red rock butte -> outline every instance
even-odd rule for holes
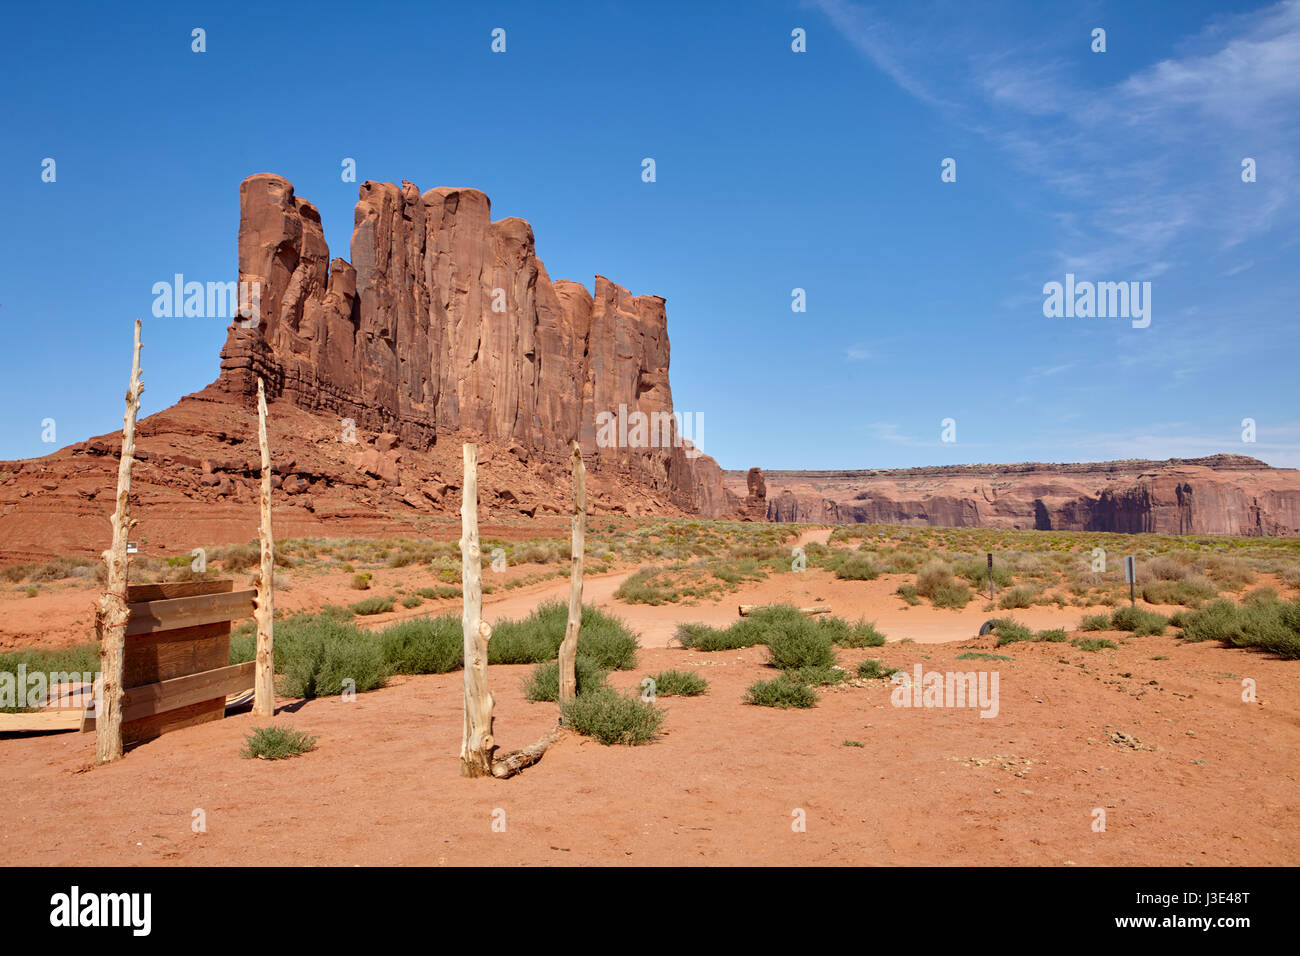
[[[396,435],[402,446],[423,452],[444,434],[500,443],[526,455],[561,461],[576,438],[594,470],[619,473],[657,493],[685,511],[718,518],[735,512],[740,503],[726,494],[720,467],[682,439],[652,448],[597,447],[596,415],[623,407],[649,415],[673,413],[665,303],[659,296],[637,295],[597,275],[593,295],[580,283],[551,280],[535,251],[532,227],[520,218],[491,219],[489,198],[476,189],[442,187],[421,193],[413,183],[362,183],[355,213],[350,262],[330,257],[318,211],[279,176],[258,173],[240,184],[239,279],[260,284],[260,321],[249,329],[233,324],[221,356],[221,377],[206,390],[251,396],[262,376],[271,396],[307,409],[353,420],[357,428]]]

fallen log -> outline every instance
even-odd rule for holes
[[[540,760],[548,748],[564,736],[564,728],[558,728],[530,746],[503,755],[494,755],[491,772],[494,777],[503,779],[511,777]]]
[[[818,604],[798,609],[801,613],[811,616],[816,616],[831,613],[831,607],[826,604]],[[750,615],[754,611],[765,609],[774,605],[741,604],[738,608],[739,615],[743,617]]]

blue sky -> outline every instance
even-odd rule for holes
[[[360,179],[481,187],[492,199],[494,216],[529,219],[549,275],[591,284],[594,273],[667,300],[675,404],[704,420],[702,446],[728,468],[866,468],[972,462],[1250,454],[1276,465],[1300,466],[1297,304],[1300,294],[1300,2],[865,3],[822,0],[800,3],[178,4],[28,4],[10,11],[0,42],[4,90],[0,163],[6,227],[0,234],[0,314],[9,344],[0,355],[0,458],[32,457],[120,426],[133,318],[144,317],[145,414],[158,411],[216,378],[223,320],[152,318],[152,285],[179,273],[202,281],[235,279],[239,180],[256,172],[278,172],[320,208],[332,254],[347,257],[357,186],[340,178],[341,160],[355,157]],[[1077,280],[1152,282],[1151,325],[1137,330],[1122,318],[1045,318],[1043,283]],[[207,52],[191,52],[192,28],[206,30]],[[506,53],[491,52],[491,30],[506,29]],[[656,159],[657,182],[641,181],[642,158]],[[792,289],[806,289],[807,312],[792,312]],[[1256,160],[1257,181],[1242,182],[1242,158]],[[42,443],[43,419],[56,420],[56,444]],[[956,159],[956,182],[941,182],[943,159]],[[1257,441],[1242,442],[1242,419],[1255,419]],[[805,29],[807,52],[791,51],[793,29]],[[942,419],[955,419],[955,442],[941,441]],[[1106,29],[1106,52],[1091,52],[1096,27]],[[54,183],[40,178],[46,156],[57,162]]]

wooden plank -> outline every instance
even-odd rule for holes
[[[129,585],[127,595],[128,603],[161,600],[191,596],[229,592],[234,591],[234,581],[229,579],[216,579],[212,580],[198,580]]]
[[[124,687],[129,688],[222,667],[229,664],[229,646],[230,624],[226,622],[136,636],[128,639],[124,675]]]
[[[246,662],[127,689],[124,694],[123,721],[130,722],[188,706],[220,698],[224,710],[226,696],[253,688],[255,662]]]
[[[207,722],[219,720],[224,717],[225,707],[224,697],[209,701],[202,702],[123,724],[122,730],[124,746],[153,739],[165,733]]]
[[[18,713],[0,713],[0,733],[21,732],[49,732],[78,730],[82,722],[83,708],[61,708]]]
[[[253,600],[257,592],[251,588],[245,590],[133,603],[129,605],[130,615],[126,630],[127,637],[242,619],[251,615],[254,609]]]

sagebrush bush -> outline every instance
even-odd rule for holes
[[[848,648],[858,648],[882,646],[886,643],[886,637],[875,628],[874,623],[861,620],[852,624],[838,617],[826,616],[820,619],[819,624],[830,636],[835,645]]]
[[[954,570],[957,576],[965,579],[972,586],[981,591],[987,591],[988,585],[988,569],[986,559],[974,558],[960,560],[954,564]],[[1014,578],[1010,569],[999,563],[994,565],[993,572],[993,582],[998,589],[1010,588],[1014,582]]]
[[[1203,609],[1189,614],[1184,622],[1184,636],[1191,641],[1218,640],[1226,645],[1245,648],[1252,647],[1272,652],[1285,659],[1300,659],[1300,600],[1285,602],[1275,599],[1247,600],[1239,607],[1226,600],[1217,601]]]
[[[911,606],[915,606],[922,603],[915,585],[909,584],[903,584],[896,589],[895,593]]]
[[[939,589],[954,586],[955,580],[952,571],[948,563],[935,559],[925,563],[917,573],[916,589],[919,594],[932,600]]]
[[[773,707],[782,709],[797,708],[812,708],[816,703],[819,697],[811,687],[785,675],[773,679],[755,682],[747,689],[744,702],[751,705]]]
[[[770,636],[788,630],[801,630],[809,624],[809,619],[795,608],[788,605],[776,605],[755,610],[747,617],[742,618],[726,628],[716,628],[700,624],[684,624],[679,626],[676,636],[684,647],[707,652],[738,649],[767,643]]]
[[[395,600],[393,596],[380,597],[376,596],[349,605],[349,609],[353,614],[365,616],[389,612],[394,609]]]
[[[1218,589],[1209,579],[1199,575],[1192,575],[1178,580],[1160,580],[1144,584],[1141,591],[1143,600],[1152,604],[1179,604],[1189,607],[1201,607],[1207,600],[1217,597],[1219,593]]]
[[[765,642],[768,648],[770,664],[782,670],[810,667],[829,667],[835,663],[835,655],[830,631],[800,614],[801,619],[797,627],[792,625],[768,629]]]
[[[568,617],[567,604],[557,601],[548,601],[539,606],[527,617],[518,621],[502,621],[494,628],[489,647],[489,664],[521,664],[540,663],[554,659],[563,640]],[[577,655],[586,657],[607,670],[628,670],[636,666],[637,637],[620,619],[598,608],[584,605],[578,641]]]
[[[305,733],[288,728],[271,726],[256,728],[246,738],[246,742],[240,756],[245,758],[276,759],[284,759],[314,750],[318,739]]]
[[[1022,586],[1013,588],[1003,593],[999,601],[999,606],[1004,609],[1020,609],[1027,608],[1033,605],[1038,595],[1034,589]]]
[[[840,562],[834,573],[839,579],[868,581],[875,580],[879,575],[880,571],[866,555],[851,553]]]
[[[606,686],[578,696],[573,700],[560,705],[564,723],[580,734],[591,737],[604,745],[635,745],[649,742],[659,734],[663,721],[663,712],[653,705],[638,698],[625,696]]]
[[[350,588],[357,590],[367,590],[371,587],[372,575],[369,573],[364,572],[355,574],[350,581]]]
[[[1079,625],[1078,629],[1085,631],[1102,631],[1111,629],[1111,620],[1110,615],[1105,614],[1085,615]]]
[[[874,659],[866,659],[859,663],[857,672],[859,677],[865,679],[875,679],[890,678],[895,673],[896,669],[883,664],[879,661]]]
[[[1071,643],[1082,651],[1094,652],[1104,649],[1116,649],[1117,645],[1113,642],[1107,639],[1095,638],[1077,638]]]
[[[384,661],[392,674],[434,674],[445,673],[462,667],[464,656],[463,630],[459,616],[442,615],[435,617],[418,619],[396,623],[379,632],[378,637]]]
[[[1168,619],[1163,615],[1133,606],[1118,608],[1111,616],[1112,629],[1131,632],[1136,636],[1159,635],[1164,634]]]
[[[1067,632],[1063,629],[1050,629],[1037,632],[1034,637],[1034,641],[1041,642],[1062,643],[1068,641]]]
[[[930,596],[933,605],[938,608],[959,609],[963,607],[973,599],[973,593],[970,588],[960,583],[955,582],[938,586]]]
[[[524,684],[524,692],[527,699],[534,702],[559,701],[559,666],[558,661],[537,664]],[[579,654],[574,660],[575,682],[575,692],[579,695],[592,692],[603,686],[608,671],[601,667],[589,658]]]
[[[337,616],[317,614],[313,615],[298,615],[275,622],[275,667],[280,676],[280,690],[285,696],[307,698],[339,694],[348,688],[363,692],[383,686],[388,678],[379,643],[349,620]]]
[[[709,685],[707,680],[693,672],[677,670],[665,670],[649,676],[654,683],[655,697],[672,696],[697,696],[707,692]]]
[[[998,618],[990,622],[990,631],[995,634],[997,638],[996,645],[1000,647],[1012,643],[1032,640],[1032,631],[1026,626],[1010,618]]]

